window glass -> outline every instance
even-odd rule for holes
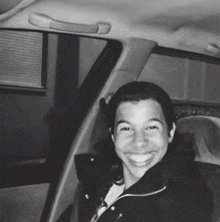
[[[0,142],[0,167],[4,166],[0,172],[0,187],[6,187],[37,183],[48,182],[58,178],[63,168],[64,163],[74,138],[77,133],[81,123],[118,59],[121,49],[116,41],[108,41],[100,39],[89,38],[66,34],[61,34],[41,32],[32,32],[12,30],[8,31],[0,31],[1,44],[0,62],[3,68],[0,72],[0,104],[1,112],[0,131],[1,135]]]
[[[76,131],[74,120],[76,111],[75,103],[79,95],[79,83],[82,84],[83,80],[93,65],[106,45],[107,41],[64,34],[58,34],[34,32],[1,30],[0,35],[1,52],[0,55],[0,63],[2,68],[0,71],[0,83],[8,86],[0,91],[1,114],[1,136],[0,157],[3,162],[8,162],[29,164],[31,158],[33,163],[37,160],[41,163],[46,162],[46,158],[55,158],[56,153],[67,153]],[[32,87],[42,87],[42,75],[45,80],[45,93],[36,93],[35,90],[25,90]],[[46,67],[42,68],[43,64]]]
[[[154,82],[164,88],[169,94],[173,100],[194,102],[214,104],[220,104],[220,92],[219,88],[220,80],[220,59],[212,57],[194,53],[171,49],[161,47],[157,47],[153,52],[145,66],[139,80],[148,81]]]
[[[42,54],[43,44],[43,34],[36,32],[13,31],[5,30],[1,30],[0,35],[0,68],[1,66],[0,73],[0,84],[3,85],[13,86],[28,87],[34,87],[39,88],[43,87],[42,78],[42,60],[43,52]]]

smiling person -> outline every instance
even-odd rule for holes
[[[108,173],[94,183],[81,185],[81,196],[79,200],[79,221],[87,222],[110,222],[114,221],[127,222],[196,222],[212,222],[211,218],[213,205],[211,192],[208,189],[200,176],[198,171],[193,163],[192,158],[187,158],[178,156],[177,148],[171,145],[175,134],[176,126],[173,105],[169,96],[163,89],[153,83],[145,82],[131,82],[118,89],[109,102],[107,107],[111,136],[118,159],[112,166]]]

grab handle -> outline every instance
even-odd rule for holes
[[[65,22],[53,19],[49,16],[44,14],[36,13],[29,15],[29,23],[39,27],[55,30],[65,31],[77,33],[97,34],[108,34],[111,29],[111,24],[109,23],[103,22],[99,22],[96,24],[91,24],[93,25],[75,23]]]

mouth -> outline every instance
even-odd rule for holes
[[[144,166],[150,162],[153,157],[155,153],[156,152],[148,152],[150,153],[140,154],[129,154],[129,158],[135,165],[140,166]]]

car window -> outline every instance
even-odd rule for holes
[[[81,105],[86,106],[85,111],[89,109],[89,104],[96,95],[105,80],[109,74],[111,69],[104,75],[102,71],[102,75],[103,81],[97,84],[98,80],[100,60],[106,53],[112,44],[111,41],[77,36],[65,34],[60,34],[41,32],[35,32],[8,30],[10,31],[1,30],[0,35],[2,46],[0,60],[1,65],[0,80],[1,120],[1,138],[0,155],[2,171],[1,176],[2,178],[0,186],[4,187],[43,182],[48,182],[58,177],[60,171],[64,162],[69,149],[83,116],[82,111],[79,115],[79,104],[82,98],[85,102]],[[57,173],[57,177],[52,174],[48,176],[50,170]],[[32,178],[28,183],[27,175]],[[89,81],[86,77],[91,76]]]
[[[213,57],[190,52],[161,47],[157,47],[152,53],[150,57],[143,70],[139,80],[144,80],[153,82],[163,87],[169,94],[173,100],[187,102],[217,104],[220,102],[220,91],[219,87],[220,81],[220,60]]]

